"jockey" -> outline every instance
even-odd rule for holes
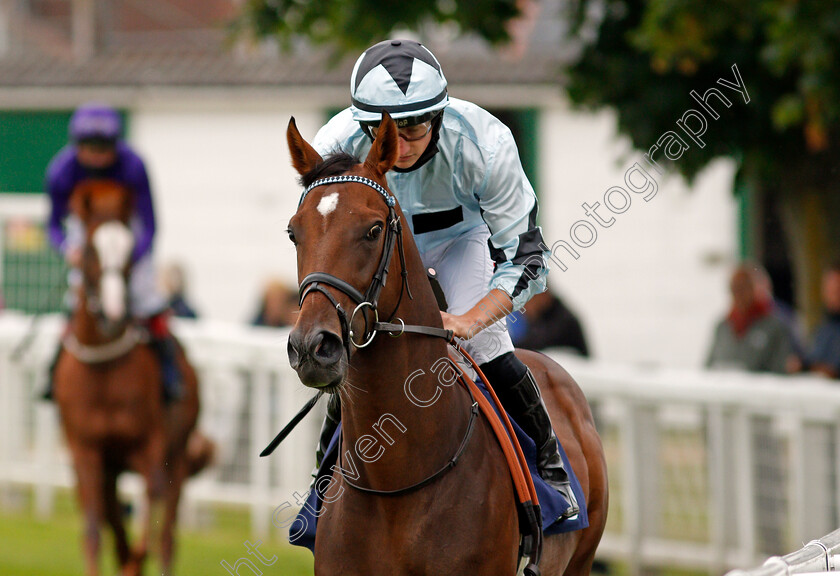
[[[129,281],[130,304],[132,315],[145,323],[151,336],[150,345],[159,358],[162,372],[164,400],[171,401],[182,397],[181,380],[176,361],[176,345],[168,329],[165,298],[158,292],[151,252],[156,226],[150,185],[143,160],[122,139],[122,122],[117,111],[105,105],[87,104],[78,108],[71,117],[69,127],[70,143],[57,153],[48,166],[46,178],[46,187],[51,203],[48,231],[50,242],[64,257],[70,269],[67,282],[71,288],[70,309],[75,307],[75,289],[82,283],[80,270],[85,234],[83,223],[68,211],[69,199],[77,184],[85,179],[108,179],[116,181],[128,188],[133,194],[134,208],[131,224],[135,239],[132,257],[133,264]],[[43,398],[52,399],[52,382],[51,376]]]
[[[447,96],[447,81],[435,56],[419,42],[407,40],[386,40],[368,49],[358,58],[351,76],[351,106],[333,117],[317,134],[312,144],[321,155],[340,149],[364,159],[377,133],[382,111],[388,111],[397,124],[399,135],[399,159],[386,177],[390,189],[398,199],[426,267],[434,269],[450,307],[442,315],[444,327],[453,330],[493,385],[506,408],[536,444],[539,475],[570,502],[569,517],[577,513],[577,506],[558,448],[557,440],[535,379],[528,368],[514,355],[512,342],[501,319],[525,305],[532,295],[546,290],[547,256],[536,219],[538,207],[535,193],[524,172],[512,134],[504,124],[477,105]],[[322,431],[318,457],[319,462],[341,416],[333,401]]]

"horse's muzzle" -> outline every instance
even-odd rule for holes
[[[288,354],[290,363],[304,385],[314,388],[337,388],[345,378],[347,369],[347,362],[345,348],[341,339],[337,334],[324,330],[304,334],[302,330],[296,329],[290,333],[288,343]]]

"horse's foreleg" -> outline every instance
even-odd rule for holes
[[[106,468],[104,475],[104,491],[105,517],[111,527],[114,534],[114,542],[120,567],[124,568],[130,558],[130,551],[123,521],[121,504],[120,504],[117,493],[117,480],[118,472],[112,468]]]
[[[84,520],[84,528],[83,545],[88,576],[95,576],[99,575],[98,561],[100,545],[100,525],[104,517],[103,494],[103,464],[101,455],[95,450],[88,447],[84,447],[74,443],[70,445],[77,477],[77,492]]]
[[[174,539],[179,501],[184,482],[188,472],[185,454],[173,458],[173,465],[169,471],[169,481],[166,487],[165,500],[165,516],[161,536],[161,564],[162,572],[165,576],[169,576],[175,549]]]
[[[165,492],[166,476],[164,469],[165,441],[162,433],[151,436],[146,447],[132,464],[132,468],[138,471],[144,477],[146,488],[146,504],[142,521],[141,534],[137,545],[133,551],[131,560],[123,570],[123,576],[139,576],[142,572],[142,566],[148,553],[150,542],[154,540],[152,534],[156,526],[159,526],[162,498]]]

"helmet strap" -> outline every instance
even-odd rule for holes
[[[375,139],[372,133],[371,134],[370,126],[367,124],[363,122],[359,122],[362,131],[368,138],[371,142],[372,143]]]

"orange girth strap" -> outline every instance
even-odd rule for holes
[[[469,354],[459,347],[455,346],[458,354],[469,361],[478,375],[484,383],[499,411],[501,418],[495,412],[487,399],[474,382],[463,370],[451,352],[450,357],[471,390],[483,413],[493,429],[507,461],[520,503],[532,502],[535,507],[539,505],[537,493],[525,457],[506,412],[491,385],[486,377]]]
[[[458,354],[467,359],[484,383],[498,410],[498,415],[493,409],[490,403],[472,379],[466,374],[450,350],[450,358],[461,374],[461,381],[465,382],[493,430],[506,459],[516,491],[520,509],[520,529],[525,537],[520,547],[520,557],[527,556],[531,560],[524,568],[523,575],[528,576],[540,576],[539,566],[542,554],[543,542],[542,521],[537,493],[525,457],[506,412],[488,379],[471,356],[452,339],[450,343]]]

